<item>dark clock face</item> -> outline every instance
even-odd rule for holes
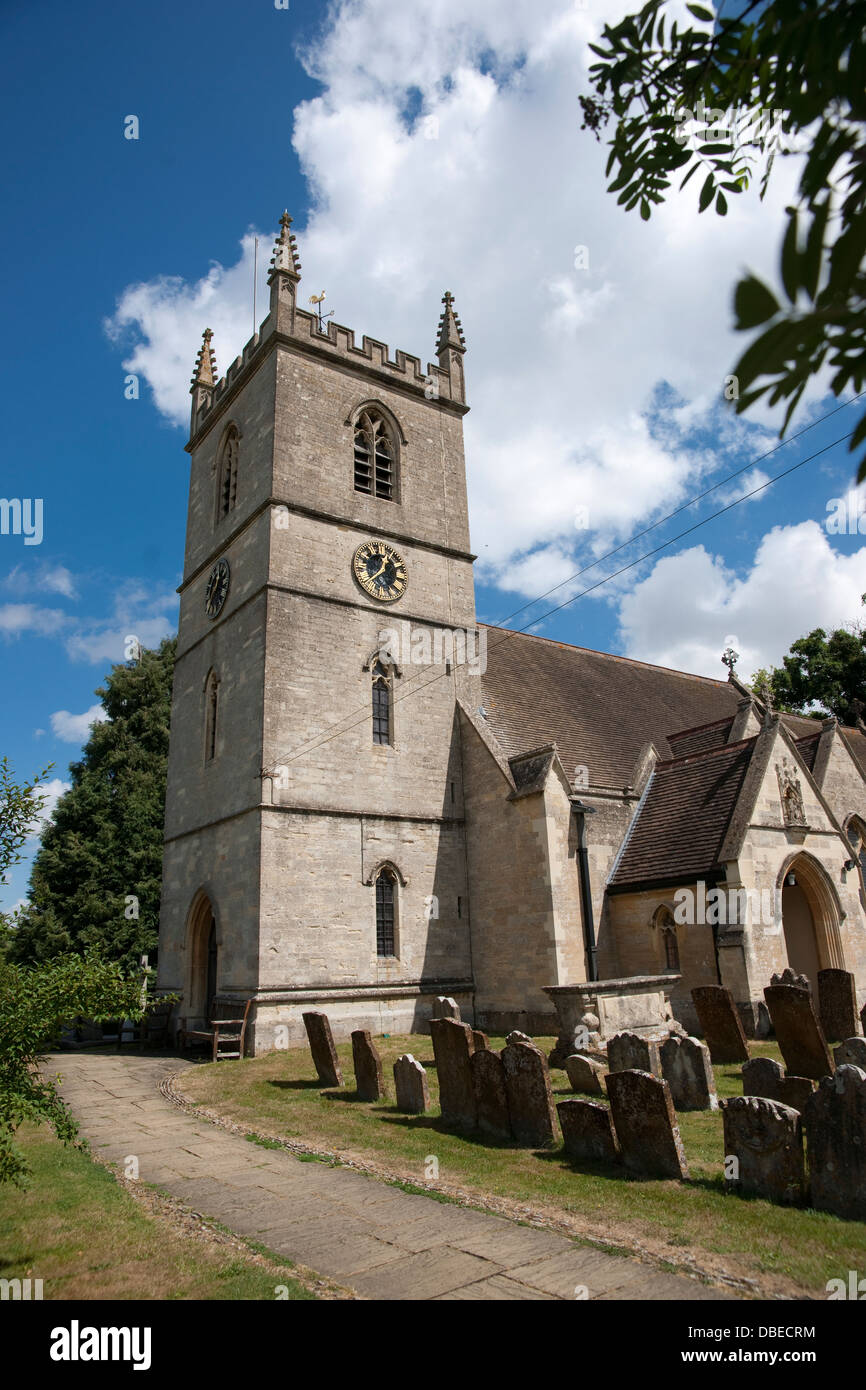
[[[391,602],[401,597],[405,591],[408,579],[405,563],[397,551],[385,542],[372,539],[358,547],[353,558],[353,571],[361,587],[373,598],[383,602]]]
[[[205,610],[208,617],[212,620],[218,616],[224,605],[228,593],[230,580],[230,568],[227,560],[222,559],[214,565],[207,583],[205,598]]]

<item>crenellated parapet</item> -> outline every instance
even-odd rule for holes
[[[368,378],[417,393],[432,403],[448,403],[463,413],[466,409],[462,357],[465,352],[465,339],[448,290],[443,298],[445,309],[440,320],[437,342],[438,362],[428,362],[424,371],[420,358],[397,348],[392,358],[389,345],[363,334],[359,346],[353,330],[332,321],[322,324],[317,315],[297,307],[297,290],[301,269],[295,236],[290,230],[292,219],[285,211],[274,247],[268,281],[270,292],[269,313],[222,378],[216,379],[215,360],[210,345],[210,329],[197,360],[193,381],[192,438],[205,428],[243,377],[255,369],[276,343],[327,359],[337,359],[363,372]],[[206,347],[212,379],[198,381]]]

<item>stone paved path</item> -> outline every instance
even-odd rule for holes
[[[664,1300],[729,1299],[733,1294],[628,1258],[611,1256],[558,1235],[400,1190],[353,1171],[299,1160],[286,1152],[262,1149],[173,1105],[157,1090],[162,1078],[186,1064],[177,1059],[129,1054],[62,1053],[47,1059],[46,1072],[63,1074],[61,1091],[96,1153],[120,1164],[130,1154],[138,1156],[140,1179],[158,1186],[204,1215],[372,1299],[399,1300],[478,1299],[483,1300],[574,1299],[577,1286],[585,1286],[592,1299]]]

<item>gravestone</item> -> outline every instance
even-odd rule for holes
[[[483,1048],[475,1051],[470,1059],[470,1066],[476,1111],[477,1128],[485,1134],[498,1139],[509,1140],[512,1134],[509,1113],[505,1073],[501,1056],[495,1051]]]
[[[827,1040],[840,1041],[857,1036],[859,1032],[859,1020],[856,1002],[856,985],[853,973],[839,969],[826,969],[818,972],[818,988],[819,1014],[822,1031]]]
[[[675,1109],[682,1110],[718,1110],[718,1100],[710,1056],[709,1048],[696,1038],[671,1035],[660,1047],[662,1074],[668,1084]]]
[[[535,1046],[533,1040],[526,1034],[518,1030],[514,1030],[507,1035],[505,1041],[507,1046],[516,1043],[523,1043],[531,1046]]]
[[[771,1058],[755,1057],[742,1067],[743,1096],[754,1096],[772,1100],[801,1112],[813,1090],[813,1082],[808,1078],[786,1075],[780,1064]]]
[[[662,1075],[660,1048],[663,1041],[670,1035],[666,1032],[647,1035],[641,1035],[626,1030],[618,1033],[611,1037],[607,1044],[608,1069],[610,1073],[628,1070],[637,1070],[650,1073],[661,1079]]]
[[[743,1096],[722,1101],[725,1161],[735,1157],[738,1165],[737,1176],[726,1177],[726,1189],[736,1192],[753,1194],[771,1201],[788,1204],[802,1202],[805,1192],[805,1167],[803,1147],[803,1128],[800,1115],[795,1109],[765,1097]]]
[[[459,1006],[453,998],[440,996],[435,999],[432,1011],[432,1018],[435,1019],[445,1018],[460,1022],[461,1018]]]
[[[333,1041],[328,1017],[323,1011],[310,1011],[302,1014],[314,1063],[320,1081],[324,1087],[339,1087],[343,1085],[342,1073]]]
[[[378,1101],[385,1096],[382,1065],[380,1056],[372,1040],[370,1032],[366,1030],[354,1030],[351,1035],[356,1088],[359,1099],[366,1101]]]
[[[720,986],[706,986],[693,989],[691,993],[701,1028],[710,1051],[711,1059],[714,1064],[749,1061],[749,1051],[742,1022],[730,990]]]
[[[565,1151],[571,1158],[606,1163],[618,1163],[621,1158],[610,1109],[600,1103],[575,1099],[568,1099],[557,1104]]]
[[[838,1045],[833,1052],[834,1060],[836,1067],[843,1065],[853,1065],[866,1072],[866,1038],[854,1035]]]
[[[571,1087],[574,1091],[592,1095],[606,1095],[604,1080],[608,1068],[601,1063],[581,1054],[575,1054],[566,1058],[565,1067]]]
[[[487,1034],[482,1031],[473,1029],[472,1033],[474,1046],[475,1051],[489,1050],[489,1038]]]
[[[842,1065],[834,1075],[823,1078],[805,1108],[803,1119],[809,1156],[812,1207],[848,1219],[866,1221],[866,1071],[852,1065]]]
[[[423,1066],[410,1054],[405,1054],[396,1060],[393,1067],[397,1108],[401,1111],[411,1113],[424,1113],[429,1109],[430,1103],[426,1072]]]
[[[833,1072],[833,1061],[816,1016],[809,989],[794,983],[776,983],[764,989],[764,996],[787,1071],[791,1074],[817,1080]]]
[[[555,1120],[548,1068],[544,1055],[534,1045],[519,1041],[506,1044],[501,1054],[504,1071],[512,1135],[518,1144],[528,1147],[543,1147],[555,1141]]]
[[[689,1174],[668,1084],[662,1079],[642,1070],[627,1070],[608,1074],[607,1086],[614,1126],[624,1163],[629,1170],[642,1176],[687,1179]]]
[[[436,1065],[441,1113],[444,1122],[465,1129],[474,1129],[476,1120],[475,1104],[470,1062],[474,1049],[473,1033],[470,1025],[445,1018],[431,1020],[430,1026]]]
[[[791,967],[787,967],[780,973],[774,973],[771,977],[771,985],[788,984],[811,991],[811,987],[810,980],[803,974],[796,973]]]

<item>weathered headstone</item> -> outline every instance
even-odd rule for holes
[[[354,1069],[356,1081],[356,1089],[359,1099],[366,1101],[378,1101],[384,1097],[385,1091],[381,1058],[368,1030],[354,1030],[351,1035]]]
[[[826,1040],[842,1041],[855,1036],[859,1033],[859,1018],[857,1010],[855,976],[849,971],[838,969],[826,969],[818,972],[818,992],[820,1024]]]
[[[506,1045],[510,1045],[518,1042],[530,1045],[535,1046],[533,1040],[526,1034],[518,1030],[514,1030],[506,1036]]]
[[[833,1061],[813,1007],[811,995],[807,988],[791,983],[776,983],[764,989],[764,994],[779,1047],[788,1073],[817,1080],[833,1071]]]
[[[401,1111],[411,1113],[424,1113],[429,1109],[430,1103],[426,1072],[423,1066],[410,1054],[405,1054],[396,1060],[393,1067],[397,1108]]]
[[[749,1052],[742,1021],[730,990],[720,986],[704,986],[692,990],[691,995],[713,1064],[749,1061]]]
[[[778,1101],[756,1096],[742,1096],[722,1101],[725,1158],[726,1166],[732,1158],[736,1160],[736,1171],[730,1176],[726,1176],[726,1187],[732,1191],[753,1194],[779,1203],[797,1203],[803,1200],[805,1189],[805,1171],[801,1114]]]
[[[543,1147],[555,1141],[555,1120],[547,1061],[542,1052],[533,1045],[518,1041],[506,1045],[501,1054],[504,1070],[512,1135],[518,1144],[529,1147]]]
[[[491,1137],[508,1140],[512,1135],[509,1113],[506,1083],[503,1062],[499,1053],[485,1048],[477,1049],[470,1058],[470,1068],[474,1093],[478,1129]]]
[[[637,1174],[665,1178],[688,1178],[689,1174],[669,1087],[663,1079],[642,1070],[625,1070],[608,1074],[607,1085],[614,1126],[626,1167]]]
[[[695,1038],[672,1035],[661,1044],[660,1055],[663,1076],[669,1086],[675,1110],[717,1110],[718,1100],[710,1056],[709,1048]]]
[[[476,1120],[474,1093],[469,1062],[474,1050],[473,1034],[470,1025],[445,1018],[431,1020],[430,1026],[438,1078],[440,1107],[443,1121],[461,1128],[474,1129]]]
[[[571,1158],[596,1162],[615,1163],[620,1162],[620,1152],[610,1109],[600,1103],[576,1099],[569,1099],[558,1103],[556,1108],[558,1113],[566,1152]]]
[[[460,1022],[461,1020],[460,1009],[454,998],[449,997],[440,996],[435,999],[432,1012],[432,1018],[436,1019],[445,1018]]]
[[[833,1054],[836,1067],[843,1065],[853,1065],[866,1071],[866,1038],[858,1036],[852,1036],[834,1048]]]
[[[743,1096],[756,1096],[775,1101],[801,1112],[813,1090],[813,1082],[808,1078],[786,1075],[780,1064],[771,1058],[755,1057],[742,1067]]]
[[[489,1038],[487,1034],[479,1030],[473,1029],[472,1033],[475,1051],[489,1050]]]
[[[842,1065],[834,1075],[823,1078],[805,1108],[803,1119],[809,1157],[811,1203],[816,1209],[830,1212],[847,1219],[866,1220],[866,1071],[852,1065]]]
[[[811,984],[808,978],[803,974],[795,972],[791,967],[787,967],[780,973],[774,973],[771,977],[771,985],[788,984],[811,991]]]
[[[624,1029],[610,1038],[607,1045],[608,1069],[610,1073],[628,1070],[647,1071],[661,1079],[662,1075],[660,1052],[661,1043],[670,1035],[666,1032],[648,1035],[641,1035]]]
[[[313,1060],[320,1081],[324,1087],[339,1087],[343,1085],[342,1074],[327,1015],[319,1010],[302,1013]]]
[[[575,1054],[566,1058],[565,1067],[571,1087],[576,1092],[593,1095],[606,1095],[604,1080],[608,1068],[602,1063],[581,1054]]]

